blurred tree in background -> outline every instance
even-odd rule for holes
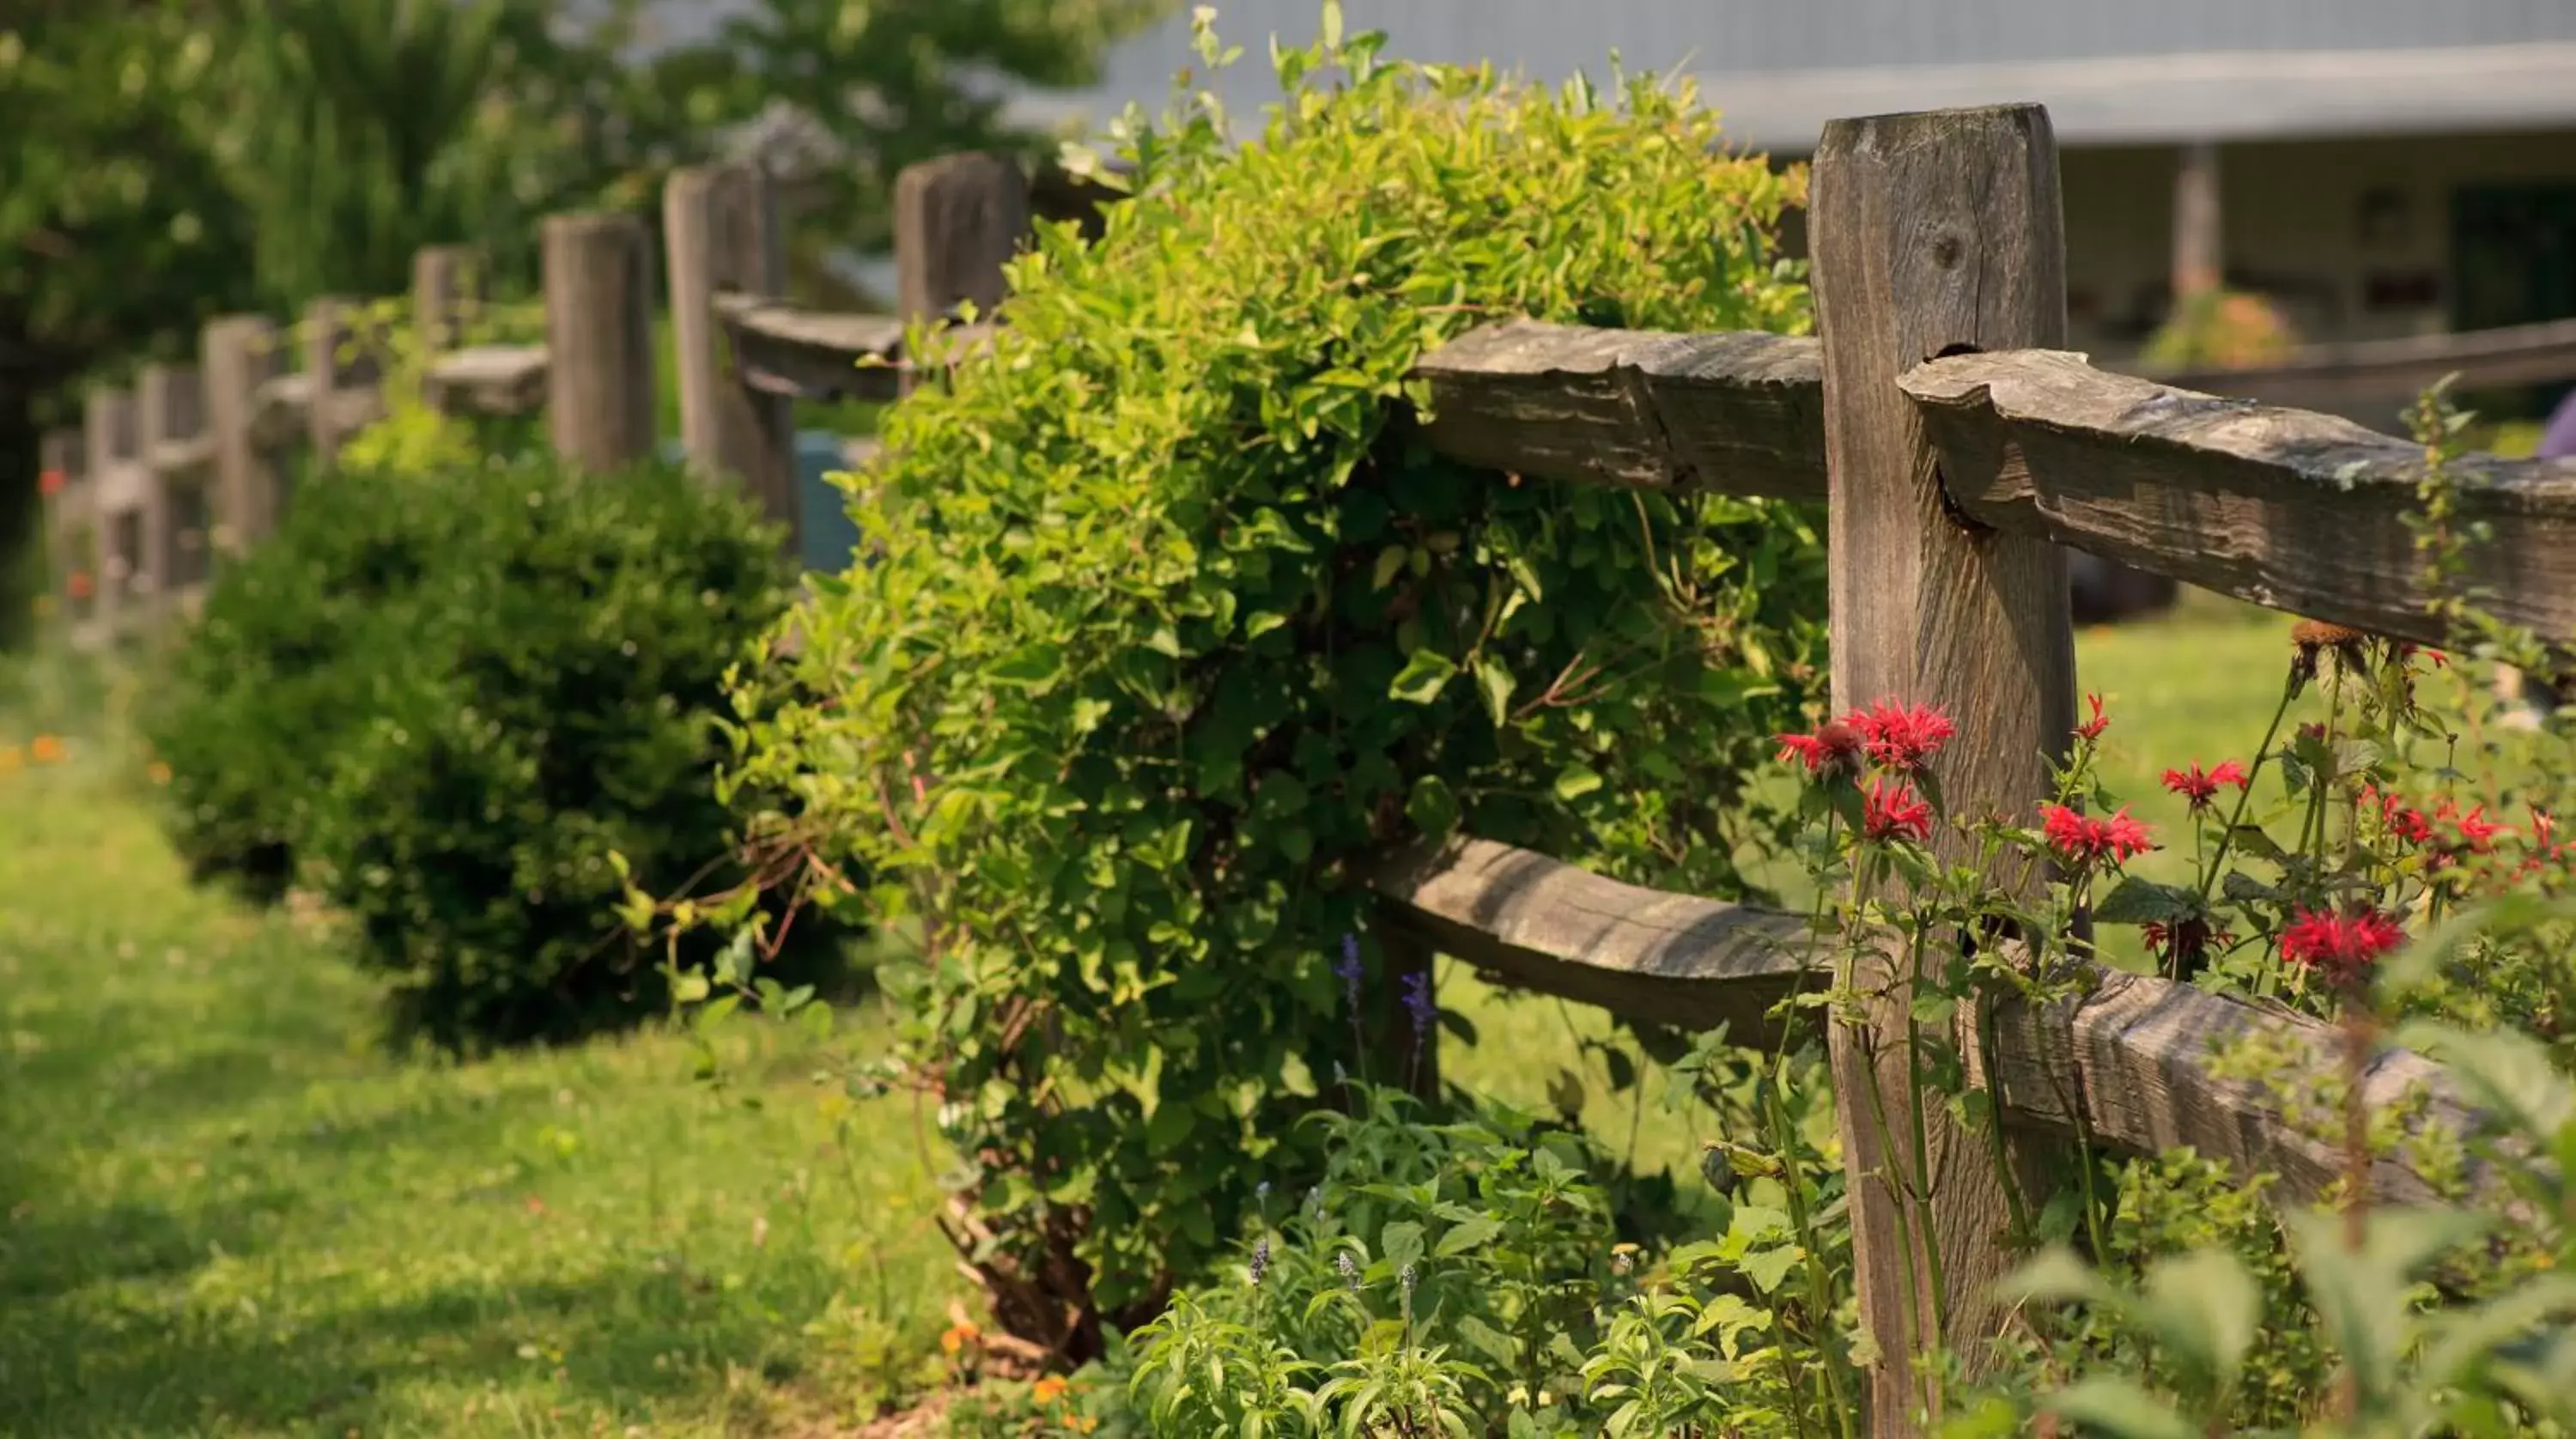
[[[956,150],[1019,142],[1002,124],[1002,86],[1083,82],[1110,41],[1170,7],[1158,0],[760,0],[701,43],[653,48],[637,0],[65,0],[0,0],[0,127],[13,153],[0,194],[0,644],[21,634],[32,597],[38,429],[76,419],[78,384],[147,359],[188,357],[204,320],[235,309],[290,316],[317,294],[400,294],[418,247],[467,240],[484,246],[504,290],[533,279],[538,220],[547,213],[604,206],[659,217],[655,199],[667,170],[725,153],[757,118],[789,115],[829,144],[799,194],[800,251],[882,243],[892,176],[907,163]]]

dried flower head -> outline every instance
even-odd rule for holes
[[[1358,1266],[1350,1251],[1345,1249],[1337,1252],[1335,1259],[1335,1268],[1351,1293],[1357,1294],[1361,1288],[1361,1274]]]
[[[2150,921],[2141,927],[2143,938],[2149,951],[2170,971],[2187,976],[2199,968],[2211,950],[2231,947],[2236,941],[2235,934],[2204,917],[2192,916],[2174,922]]]
[[[2348,626],[2315,620],[2302,620],[2292,628],[2292,639],[2294,647],[2293,673],[2302,684],[2318,675],[2322,655],[2333,653],[2347,672],[2358,671],[2363,666],[2370,637],[2366,633]]]
[[[1820,726],[1811,734],[1784,733],[1776,737],[1781,747],[1776,757],[1779,762],[1797,762],[1812,776],[1829,772],[1848,776],[1858,771],[1865,753],[1863,736],[1853,724],[1843,720],[1832,720]]]
[[[1250,1283],[1257,1288],[1264,1282],[1271,1259],[1271,1241],[1265,1236],[1257,1241],[1250,1260],[1249,1271]]]

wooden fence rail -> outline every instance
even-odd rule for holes
[[[546,342],[533,345],[458,344],[489,282],[467,247],[431,246],[414,258],[411,314],[421,400],[452,415],[545,416],[553,447],[577,464],[607,469],[652,451],[659,389],[650,315],[656,286],[667,282],[681,396],[683,453],[706,474],[743,487],[798,548],[803,527],[792,399],[895,398],[908,376],[904,317],[816,313],[787,304],[771,186],[748,165],[680,171],[667,186],[665,252],[657,266],[640,223],[623,216],[555,216],[544,227]],[[386,336],[372,332],[365,304],[335,296],[310,305],[292,340],[265,316],[224,316],[204,328],[196,366],[147,365],[134,388],[91,393],[82,429],[43,436],[49,559],[70,641],[85,648],[134,637],[196,607],[215,564],[271,535],[288,505],[292,455],[301,450],[327,465],[350,439],[387,412]],[[953,156],[918,167],[897,185],[899,290],[932,322],[968,301],[988,308],[1001,297],[1000,267],[1030,225],[1030,184],[1013,163],[991,156]],[[1097,204],[1099,195],[1056,187],[1058,206]]]
[[[2077,701],[2063,545],[2284,610],[2437,643],[2406,519],[2424,472],[2420,449],[2346,422],[2099,369],[2066,352],[2058,157],[2044,110],[2010,107],[1834,123],[1818,152],[1812,229],[1820,337],[1608,331],[1514,322],[1473,331],[1420,363],[1431,405],[1408,421],[1421,441],[1456,460],[1518,478],[1821,501],[1828,506],[1835,697],[1844,705],[1895,696],[1978,716],[1940,763],[1944,791],[2017,811],[2049,793],[2046,757],[2064,752]],[[903,318],[811,314],[779,300],[775,221],[756,176],[702,172],[675,178],[665,214],[691,458],[773,494],[785,396],[888,395],[910,383],[901,320],[942,318],[1000,297],[991,272],[1027,223],[1027,184],[1008,165],[949,161],[905,183]],[[1545,856],[1467,837],[1391,855],[1369,878],[1398,947],[1435,949],[1516,984],[1654,1023],[1776,1037],[1782,997],[1824,978],[1798,918],[1619,884]],[[1963,1041],[1994,1093],[2015,1170],[2064,1158],[2076,1135],[2142,1153],[2179,1145],[2280,1176],[2282,1198],[2312,1201],[2334,1183],[2340,1156],[2257,1087],[2222,1076],[2213,1046],[2247,1036],[2330,1055],[2333,1036],[2315,1021],[2153,978],[2105,973],[2082,1000],[1993,1014]],[[83,622],[103,624],[170,577],[139,519],[167,508],[145,477],[214,474],[224,516],[253,536],[274,523],[274,466],[254,453],[297,418],[325,444],[368,408],[318,350],[302,375],[256,377],[240,358],[248,331],[208,331],[204,432],[158,420],[150,465],[139,464],[132,396],[93,396],[85,448],[59,436],[64,527],[101,538],[100,583]],[[1866,1088],[1907,1105],[1906,977],[1888,974],[1862,1022],[1827,1026],[1844,1130],[1864,1323],[1879,1347],[1870,1400],[1873,1434],[1912,1433],[1906,1355],[1933,1327],[1930,1277],[1899,1237],[1898,1193],[1911,1163],[1855,1123]],[[2469,565],[2503,619],[2576,643],[2576,463],[2478,458],[2458,468],[2463,516],[2490,528]],[[460,350],[430,369],[442,404],[512,414],[536,405],[569,338],[629,396],[651,375],[599,335],[633,344],[632,240],[617,240],[615,318],[556,316],[547,349]],[[1998,1323],[1983,1286],[2008,1263],[1992,1165],[1952,1165],[1936,1190],[1947,1338],[1974,1340]],[[2435,1065],[2392,1051],[2367,1076],[2374,1108],[2420,1092],[2434,1120],[2473,1125]],[[2406,342],[2314,362],[2318,374],[2414,375],[2435,349]],[[2538,333],[2487,342],[2505,375],[2541,374],[2563,337]],[[2378,1193],[2407,1201],[2433,1192],[2401,1155],[2375,1166]],[[933,234],[942,215],[962,238],[952,251]]]

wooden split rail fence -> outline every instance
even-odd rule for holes
[[[677,366],[682,450],[695,467],[743,486],[797,546],[802,525],[793,401],[893,398],[910,383],[906,320],[939,320],[967,302],[988,311],[1003,297],[1002,268],[1032,225],[1032,183],[1010,159],[966,153],[910,167],[896,182],[899,317],[818,313],[784,302],[784,236],[771,186],[755,168],[738,164],[678,171],[665,188],[662,262],[656,267],[649,229],[632,215],[569,215],[546,220],[542,235],[545,343],[537,345],[458,345],[482,281],[468,247],[431,247],[415,257],[410,309],[422,400],[454,415],[545,415],[550,444],[574,463],[605,470],[642,459],[660,446],[654,317],[657,270],[666,281]],[[260,316],[220,317],[202,330],[197,365],[146,365],[132,389],[99,389],[87,396],[83,427],[43,437],[50,567],[71,642],[84,648],[148,632],[173,611],[193,612],[218,560],[272,534],[288,503],[293,454],[301,448],[325,463],[387,407],[386,342],[356,301],[325,298],[312,304],[297,335]],[[1100,194],[1052,176],[1037,200],[1048,214],[1077,218]]]
[[[2351,423],[2102,370],[2067,352],[2058,153],[2044,109],[2018,106],[1838,121],[1826,128],[1813,175],[1813,270],[1819,335],[1665,334],[1510,322],[1469,333],[1420,364],[1434,402],[1417,435],[1440,453],[1501,473],[1560,482],[1794,498],[1829,507],[1833,692],[1843,704],[1889,697],[1941,706],[1964,721],[1939,766],[1943,791],[2014,813],[2044,801],[2077,717],[2064,545],[2281,610],[2440,644],[2408,526],[2424,459],[2418,447]],[[1819,977],[1798,917],[1617,883],[1537,853],[1465,837],[1391,856],[1370,877],[1409,965],[1443,952],[1508,982],[1660,1025],[1768,1032],[1777,1000]],[[1977,1054],[2016,1169],[2058,1157],[2077,1137],[2140,1153],[2181,1146],[2278,1178],[2282,1200],[2314,1201],[2336,1182],[2340,1152],[2212,1063],[2221,1041],[2259,1035],[2330,1057],[2335,1037],[2317,1022],[2153,978],[2107,973],[2082,1001],[1994,1014]],[[777,503],[786,396],[885,392],[907,378],[894,321],[801,312],[777,302],[776,234],[753,176],[705,171],[673,180],[667,217],[688,451]],[[90,408],[91,501],[127,568],[182,585],[203,572],[198,550],[168,542],[205,504],[138,475],[211,474],[221,514],[272,524],[277,497],[256,449],[298,424],[322,445],[367,411],[316,349],[307,376],[242,378],[256,322],[222,321],[208,331],[203,402],[166,374]],[[448,355],[433,377],[457,404],[516,411],[547,397],[557,444],[584,460],[625,458],[639,446],[640,229],[561,221],[548,230],[549,347]],[[1897,1187],[1913,1163],[1854,1120],[1873,1086],[1890,1114],[1910,1103],[1901,976],[1857,1025],[1829,1025],[1865,1325],[1879,1348],[1869,1399],[1874,1434],[1909,1433],[1908,1339],[1930,1333],[1928,1267],[1904,1245]],[[2576,463],[2478,458],[2460,468],[2462,519],[2489,527],[2472,564],[2502,619],[2576,643]],[[906,314],[1001,298],[995,270],[1026,224],[1025,190],[984,161],[906,179],[907,214],[974,238],[934,248],[943,260],[907,270]],[[1986,1292],[2011,1263],[1995,1166],[1934,1107],[1930,1139],[1947,1338],[1973,1339],[2001,1322]],[[2374,1109],[2420,1091],[2440,1120],[2474,1123],[2434,1064],[2391,1051],[2367,1075]],[[2565,372],[2556,332],[2497,340],[2505,381]],[[2409,378],[2431,350],[2307,362],[2328,380]],[[2403,1201],[2434,1192],[2403,1156],[2376,1163],[2376,1192]],[[622,331],[575,318],[591,305],[627,316]]]
[[[2044,109],[2009,107],[1835,122],[1825,133],[1813,177],[1811,234],[1819,336],[1645,333],[1510,322],[1469,333],[1421,362],[1433,403],[1414,433],[1444,455],[1514,477],[1646,489],[1693,489],[1821,502],[1829,508],[1833,692],[1843,704],[1889,697],[1941,706],[1964,720],[1939,769],[1943,791],[2024,812],[2052,794],[2048,762],[2071,738],[2078,696],[2063,545],[2271,607],[2426,643],[2444,642],[2404,519],[2417,502],[2421,449],[2339,418],[2224,398],[2099,368],[2066,351],[2058,156]],[[1370,876],[1403,966],[1445,953],[1508,982],[1656,1024],[1774,1034],[1774,1006],[1796,986],[1823,983],[1799,917],[1617,883],[1546,856],[1471,837],[1392,855]],[[2106,972],[2082,1001],[1995,1014],[1975,1061],[1993,1088],[2014,1167],[2028,1172],[2077,1139],[2145,1154],[2179,1146],[2278,1178],[2277,1197],[2296,1204],[2326,1195],[2341,1173],[2341,1150],[2213,1063],[2224,1041],[2262,1036],[2333,1062],[2335,1034],[2319,1022],[2153,978]],[[1910,997],[1897,979],[1861,1027],[1830,1025],[1865,1323],[1880,1351],[1869,1398],[1874,1434],[1910,1433],[1908,1364],[1908,1288],[1931,1306],[1931,1275],[1903,1243],[1896,1187],[1911,1158],[1882,1151],[1854,1096],[1875,1085],[1888,1113],[1905,1112],[1912,1075],[1901,1032]],[[2576,463],[2477,458],[2460,467],[2462,518],[2492,529],[2473,562],[2502,619],[2576,641]],[[1949,1338],[1975,1338],[2002,1322],[1986,1291],[2013,1261],[2000,1241],[2008,1212],[1984,1144],[1958,1132],[1935,1106],[1936,1214]],[[882,351],[887,339],[855,319],[804,317],[738,338],[750,387],[807,393]],[[2466,1129],[2476,1121],[2427,1059],[2391,1051],[2368,1072],[2366,1099],[2376,1109],[2421,1093],[2431,1117]],[[2518,364],[2499,378],[2569,371],[2556,332],[2497,343]],[[2401,1155],[2375,1164],[2376,1192],[2396,1201],[2431,1198],[2434,1185]],[[2429,363],[2421,345],[2336,362],[2383,385]],[[760,310],[747,299],[718,306],[737,327]]]

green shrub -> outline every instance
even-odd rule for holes
[[[1270,1154],[1340,1066],[1366,1074],[1333,966],[1347,934],[1376,969],[1359,870],[1386,847],[1458,827],[1704,893],[1740,892],[1739,847],[1768,833],[1747,791],[1773,733],[1817,685],[1823,569],[1811,514],[1725,497],[1510,483],[1409,446],[1399,423],[1419,356],[1477,323],[1510,317],[1677,329],[1800,329],[1807,298],[1770,234],[1802,179],[1718,150],[1715,120],[1682,92],[1631,83],[1614,96],[1510,88],[1486,72],[1376,63],[1376,37],[1328,42],[1280,61],[1293,98],[1242,148],[1202,109],[1126,136],[1132,191],[1091,245],[1057,227],[1015,266],[1007,326],[993,351],[891,413],[886,460],[853,502],[882,559],[829,582],[798,618],[803,650],[746,701],[777,710],[747,726],[742,775],[798,797],[799,835],[829,861],[868,870],[877,911],[923,920],[932,945],[909,977],[909,1076],[937,1089],[977,1212],[968,1243],[1014,1324],[1079,1356],[1210,1262],[1250,1201],[1251,1160]],[[1338,64],[1348,83],[1324,90],[1300,82]],[[1396,1002],[1380,976],[1364,1001],[1382,1014]]]
[[[200,879],[229,881],[263,902],[280,898],[293,878],[292,836],[309,826],[321,766],[370,715],[375,657],[387,646],[402,646],[402,617],[432,569],[454,553],[471,513],[444,482],[454,470],[423,474],[391,468],[353,468],[339,481],[299,484],[290,516],[272,541],[221,567],[201,616],[138,712],[144,741],[170,769],[165,825],[176,848]]]
[[[726,671],[783,608],[789,575],[772,536],[746,506],[667,466],[586,480],[541,459],[347,470],[309,485],[278,536],[222,576],[151,732],[176,796],[173,832],[202,869],[302,875],[355,923],[362,962],[388,977],[400,1026],[450,1050],[573,1036],[665,1008],[669,995],[658,958],[639,949],[615,912],[624,887],[611,858],[620,855],[638,881],[676,890],[725,875],[735,838],[714,784]],[[791,982],[831,956],[832,925],[798,925],[775,973]]]

